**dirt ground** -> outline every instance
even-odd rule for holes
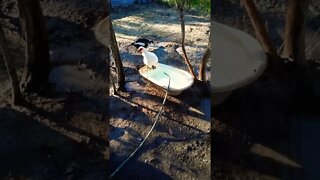
[[[126,63],[142,64],[141,57],[135,53],[136,49],[132,46],[128,46],[138,37],[144,37],[154,41],[154,47],[151,43],[149,50],[155,53],[159,58],[159,62],[175,66],[176,67],[187,70],[187,68],[182,57],[181,40],[181,30],[179,17],[175,9],[157,4],[145,4],[147,5],[131,6],[128,8],[115,10],[111,13],[113,21],[113,24],[120,50],[122,59]],[[201,57],[202,57],[208,44],[210,27],[209,17],[199,16],[190,14],[186,14],[185,20],[186,38],[185,37],[186,50],[189,58],[197,73]],[[207,72],[207,79],[210,79],[210,63],[208,63]],[[150,11],[151,8],[154,11]]]
[[[66,1],[44,0],[41,3],[46,22],[50,44],[50,56],[53,67],[50,77],[52,88],[44,97],[32,95],[27,96],[27,103],[25,107],[10,107],[9,102],[10,89],[4,63],[0,63],[0,129],[0,179],[107,179],[108,175],[107,168],[109,156],[108,137],[108,122],[106,116],[108,102],[107,101],[106,65],[107,55],[105,49],[95,39],[92,28],[103,9],[101,1],[70,0]],[[21,75],[24,62],[24,49],[15,1],[11,0],[1,1],[1,20],[5,25],[5,31],[19,74]]]
[[[42,0],[42,5],[49,32],[51,61],[54,66],[50,78],[53,89],[45,98],[32,95],[27,97],[29,103],[25,107],[11,108],[8,102],[10,91],[4,64],[0,64],[0,179],[106,179],[109,175],[138,145],[149,130],[159,109],[165,93],[157,90],[139,76],[137,69],[142,63],[142,57],[135,54],[134,47],[127,47],[135,37],[142,35],[155,41],[155,47],[149,48],[162,57],[159,61],[184,69],[186,68],[180,55],[179,32],[179,21],[175,11],[167,7],[155,5],[134,6],[112,12],[115,29],[125,67],[127,92],[123,92],[120,96],[113,96],[109,99],[110,105],[109,109],[105,91],[108,87],[106,81],[106,63],[107,55],[103,46],[95,40],[92,28],[102,10],[101,1],[69,0],[65,1],[53,0]],[[314,62],[307,74],[308,81],[299,81],[300,72],[288,71],[279,76],[266,72],[255,82],[234,92],[225,103],[212,109],[213,120],[211,125],[212,136],[210,140],[210,113],[207,97],[190,96],[191,93],[199,94],[200,89],[192,88],[177,97],[169,97],[160,120],[148,141],[135,158],[130,161],[119,174],[118,178],[177,179],[208,179],[211,173],[213,179],[319,179],[319,173],[316,165],[320,160],[318,153],[320,149],[318,141],[319,120],[318,105],[320,94],[318,63],[320,59],[319,50],[319,22],[320,8],[319,2],[313,1],[313,5],[309,7],[310,14],[307,26],[307,57]],[[14,0],[1,1],[0,20],[6,24],[5,32],[20,74],[23,66],[23,49],[21,33]],[[187,14],[186,25],[187,50],[193,65],[197,66],[207,43],[210,18]],[[215,1],[215,20],[255,35],[248,18],[244,18],[245,12],[236,0]],[[277,47],[281,47],[285,15],[285,1],[269,1],[255,1],[267,21],[269,32]],[[108,109],[112,114],[109,127],[106,117]],[[209,63],[207,77],[211,76]],[[209,151],[213,152],[212,163]]]
[[[135,53],[135,47],[129,46],[137,36],[142,36],[154,41],[156,46],[150,46],[149,50],[157,54],[160,62],[187,70],[181,56],[180,39],[180,23],[177,12],[171,8],[155,4],[133,6],[123,9],[117,9],[112,12],[113,24],[125,69],[126,81],[126,91],[110,97],[110,110],[111,114],[110,125],[110,171],[114,171],[130,154],[136,148],[146,135],[155,120],[155,115],[159,111],[165,92],[157,89],[140,76],[138,70],[143,63],[142,56]],[[210,149],[210,104],[208,95],[202,95],[198,88],[193,87],[178,96],[169,96],[162,115],[159,121],[148,140],[139,152],[119,173],[117,178],[123,179],[210,179],[210,166],[211,162]],[[205,17],[188,14],[186,18],[186,43],[188,54],[193,65],[198,66],[209,39],[209,17]],[[210,78],[210,63],[206,75]]]
[[[319,99],[320,95],[319,82],[319,50],[320,7],[320,3],[312,0],[313,4],[309,6],[306,34],[306,52],[311,66],[306,73],[287,67],[278,75],[266,71],[256,82],[237,90],[222,104],[212,109],[212,114],[214,118],[212,126],[212,179],[320,179],[318,169],[314,167],[319,163],[320,159],[316,152],[319,151],[319,144],[317,140],[319,125]],[[214,3],[214,20],[245,31],[255,37],[255,33],[244,9],[239,5],[239,1],[225,0]],[[267,21],[269,35],[278,48],[281,46],[285,19],[286,1],[273,1],[257,1],[257,7],[261,12],[263,19]]]

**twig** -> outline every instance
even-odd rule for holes
[[[269,32],[269,28],[268,21],[265,21],[265,27],[267,32]]]
[[[277,53],[280,55],[284,45],[284,40],[281,45],[277,50]]]

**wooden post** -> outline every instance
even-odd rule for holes
[[[110,48],[115,62],[117,74],[118,85],[119,90],[124,90],[125,88],[125,76],[119,50],[116,38],[112,24],[112,22],[110,16],[110,10],[109,3],[107,3],[106,11],[107,21],[110,23],[107,23],[109,27],[106,27],[109,29],[110,33]]]
[[[199,74],[198,78],[200,81],[204,81],[206,80],[205,76],[205,72],[206,66],[210,57],[211,53],[211,34],[210,32],[209,41],[209,42],[206,50],[204,55],[203,56],[201,60],[201,63],[199,69]]]
[[[295,62],[300,65],[304,65],[306,63],[305,50],[304,24],[305,12],[308,4],[308,0],[289,0],[288,4],[286,20],[285,34],[284,47],[284,56],[287,58],[291,58]]]
[[[23,36],[25,38],[26,50],[26,66],[22,81],[25,92],[32,93],[36,93],[44,91],[47,88],[49,79],[50,66],[49,43],[41,8],[39,0],[17,0],[18,4],[19,14],[22,26]]]
[[[6,67],[10,81],[11,85],[12,93],[12,100],[11,102],[13,105],[17,105],[22,103],[22,97],[19,85],[18,77],[16,73],[15,65],[13,59],[10,55],[9,50],[6,39],[5,38],[2,25],[0,23],[0,48]]]
[[[269,55],[270,58],[269,59],[270,63],[274,66],[278,66],[280,62],[280,58],[277,52],[276,48],[268,36],[266,29],[259,15],[259,13],[253,1],[251,0],[242,0],[242,2],[245,8],[252,23],[255,30],[257,39],[260,43],[265,52]]]
[[[176,2],[176,4],[180,17],[181,28],[182,38],[181,42],[182,46],[183,56],[189,70],[189,71],[194,78],[195,79],[196,79],[196,75],[192,66],[186,52],[185,45],[185,28],[184,11],[184,3],[186,2],[182,1],[182,4],[180,4]]]

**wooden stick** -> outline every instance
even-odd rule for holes
[[[305,49],[304,28],[304,19],[305,17],[304,12],[307,8],[308,0],[289,0],[288,5],[287,12],[286,23],[284,47],[284,56],[288,58],[292,58],[293,60],[299,64],[303,64],[306,63],[305,58]]]
[[[185,45],[185,29],[184,12],[184,4],[180,4],[182,5],[177,5],[178,10],[180,15],[181,28],[182,38],[181,42],[182,46],[183,56],[189,70],[189,71],[193,77],[195,79],[196,79],[196,75],[192,66],[186,52]]]
[[[280,58],[278,54],[277,55],[277,50],[276,48],[268,36],[266,29],[259,15],[259,13],[253,1],[251,0],[242,0],[242,2],[245,8],[252,23],[255,30],[257,39],[260,43],[265,52],[269,55],[270,55],[269,61],[271,62],[273,66],[278,66],[280,62],[279,63]]]

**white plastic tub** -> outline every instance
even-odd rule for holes
[[[217,105],[221,103],[230,96],[233,90],[240,88],[256,80],[264,71],[267,65],[267,57],[258,41],[247,33],[239,30],[216,22],[212,22],[212,26],[213,34],[211,39],[213,48],[211,58],[212,62],[211,75],[211,83],[212,101],[213,105]]]
[[[156,69],[150,69],[146,70],[146,67],[140,68],[139,73],[145,78],[155,85],[162,88],[163,90],[167,89],[169,81],[169,77],[167,76],[170,76],[170,84],[168,92],[168,94],[173,95],[178,95],[184,90],[192,86],[194,80],[191,74],[183,70],[174,67],[159,63],[159,64]]]

